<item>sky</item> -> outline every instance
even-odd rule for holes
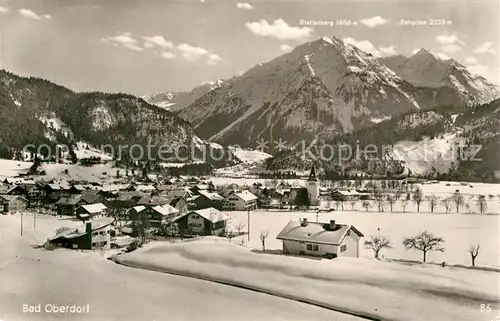
[[[150,0],[70,0],[0,0],[0,67],[20,75],[41,77],[77,91],[123,92],[138,95],[189,90],[204,82],[228,78],[241,74],[258,63],[269,61],[298,45],[325,36],[335,36],[377,56],[401,55],[409,56],[420,48],[425,48],[443,59],[452,58],[463,64],[471,71],[482,75],[492,82],[499,85],[499,1],[371,1],[344,1],[284,0],[239,2],[227,0],[182,1]]]

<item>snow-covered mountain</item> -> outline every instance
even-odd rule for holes
[[[486,104],[464,108],[452,108],[444,107],[433,110],[422,110],[398,116],[367,127],[361,128],[348,135],[336,136],[324,143],[329,146],[333,146],[335,151],[340,146],[351,146],[355,152],[340,161],[338,155],[329,159],[329,154],[324,155],[324,148],[319,143],[310,148],[311,154],[300,151],[287,151],[276,155],[267,161],[266,166],[276,170],[304,170],[313,162],[317,162],[319,167],[329,171],[385,175],[389,173],[395,176],[411,173],[413,175],[429,175],[447,179],[492,182],[500,181],[500,164],[497,157],[500,152],[500,98]],[[369,146],[370,158],[358,157],[357,152],[365,150]]]
[[[438,89],[434,95],[435,104],[439,105],[452,104],[457,102],[457,98],[466,103],[486,103],[491,101],[500,96],[498,88],[487,81],[484,77],[477,75],[471,73],[462,65],[453,59],[444,60],[437,57],[425,49],[421,49],[410,57],[398,56],[388,57],[378,59],[384,64],[391,69],[399,76],[405,80],[416,86],[423,87],[430,87]]]
[[[320,136],[349,132],[361,126],[372,124],[372,119],[382,119],[412,110],[417,110],[421,107],[414,97],[414,87],[402,79],[371,55],[337,38],[324,37],[315,41],[306,43],[297,47],[292,51],[266,63],[256,65],[241,76],[226,81],[221,88],[207,93],[179,113],[180,117],[191,122],[200,137],[228,144],[238,144],[244,147],[255,146],[256,140],[276,141],[280,138],[289,142],[296,142],[300,140],[310,141]]]
[[[190,124],[162,109],[151,105],[139,98],[124,94],[109,94],[97,92],[87,93],[76,93],[66,88],[42,79],[21,77],[0,69],[0,106],[0,150],[21,149],[27,144],[47,144],[51,146],[57,144],[73,144],[80,141],[86,142],[91,146],[134,144],[146,145],[148,141],[154,144],[166,144],[173,147],[189,143],[194,133]]]
[[[149,103],[173,112],[177,112],[188,106],[205,94],[211,91],[219,88],[223,85],[224,81],[222,80],[217,80],[215,81],[211,81],[205,82],[194,88],[193,90],[184,92],[169,92],[158,94],[148,95],[140,97]]]

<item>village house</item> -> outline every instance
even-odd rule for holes
[[[142,196],[137,203],[137,205],[151,206],[155,206],[168,204],[170,203],[168,199],[164,197],[158,196]]]
[[[188,203],[186,199],[182,197],[176,197],[172,199],[169,204],[175,208],[180,212],[178,213],[186,213],[188,210]]]
[[[57,215],[63,215],[76,216],[76,210],[79,206],[83,205],[88,204],[83,198],[83,195],[79,194],[81,195],[73,195],[65,197],[61,197],[56,203],[57,213]]]
[[[56,202],[61,196],[65,194],[65,190],[59,185],[54,183],[49,183],[51,184],[46,184],[43,189],[45,197],[48,202]]]
[[[48,242],[60,245],[66,248],[75,249],[95,250],[96,249],[110,249],[112,223],[114,222],[114,218],[101,218],[91,221],[87,221],[84,226],[77,229],[70,229],[63,232],[50,238]]]
[[[190,190],[193,194],[198,195],[200,194],[200,191],[208,191],[209,189],[209,185],[207,184],[198,184],[190,188]]]
[[[276,238],[283,241],[283,254],[315,256],[328,258],[345,257],[359,257],[359,252],[360,238],[364,236],[360,231],[353,226],[349,225],[338,224],[332,219],[329,223],[309,222],[305,217],[301,222],[291,221],[286,225]]]
[[[79,219],[84,220],[89,220],[97,219],[105,217],[107,212],[107,208],[104,204],[100,203],[94,203],[96,204],[91,204],[83,205],[77,208],[76,210],[76,214]]]
[[[24,211],[27,208],[28,204],[28,200],[25,198],[19,195],[0,195],[0,212],[3,213],[12,213]]]
[[[68,193],[71,194],[79,194],[83,193],[86,189],[83,185],[74,184],[76,185],[70,185],[72,186],[68,189]]]
[[[147,216],[149,223],[152,227],[160,227],[164,224],[166,224],[170,222],[178,216],[179,212],[177,209],[168,204],[163,204],[165,205],[150,207],[144,210]]]
[[[139,220],[139,213],[147,209],[146,208],[145,206],[135,206],[131,208],[127,211],[128,220],[135,221]]]
[[[222,203],[224,199],[222,196],[217,193],[200,190],[199,193],[198,197],[194,200],[194,203],[197,209],[201,209],[213,207],[219,210],[222,209]]]
[[[13,185],[15,186],[11,186],[5,193],[5,194],[10,195],[21,195],[25,197],[27,197],[29,193],[28,189],[20,185]]]
[[[362,193],[355,190],[336,190],[331,193],[331,196],[332,200],[341,201],[361,200],[370,199],[371,195],[370,193]]]
[[[247,190],[236,193],[232,193],[227,197],[222,204],[222,208],[225,210],[234,210],[238,211],[253,210],[257,208],[257,203],[258,197],[253,194]]]
[[[229,216],[221,212],[214,208],[207,208],[199,210],[191,211],[177,217],[174,221],[182,233],[191,233],[197,235],[221,235],[225,230]]]

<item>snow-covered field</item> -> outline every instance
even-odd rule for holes
[[[394,159],[404,161],[406,167],[410,169],[414,174],[423,175],[430,172],[433,166],[439,173],[446,173],[450,171],[451,164],[454,160],[455,151],[453,150],[455,142],[457,142],[456,134],[452,133],[447,133],[441,138],[425,139],[419,142],[401,141],[394,145],[394,148],[392,152]]]
[[[27,172],[29,169],[33,164],[32,162],[26,162],[11,160],[4,159],[0,159],[0,178],[11,177],[15,177],[19,175],[20,174]]]
[[[161,244],[117,257],[119,262],[126,265],[150,270],[181,274],[245,287],[289,298],[297,299],[366,317],[384,320],[418,321],[427,320],[486,320],[479,306],[487,302],[494,311],[500,307],[498,292],[499,273],[430,266],[407,266],[367,259],[343,258],[332,260],[320,260],[252,252],[248,248],[232,244],[225,240],[208,239],[199,241],[170,244]]]
[[[110,321],[155,320],[210,320],[231,321],[235,320],[252,321],[256,320],[285,321],[308,321],[325,320],[351,321],[359,319],[302,303],[204,281],[124,267],[107,260],[98,252],[84,252],[61,249],[52,252],[32,247],[41,243],[53,234],[56,227],[69,225],[69,221],[62,221],[50,216],[37,215],[36,230],[33,229],[32,217],[25,216],[24,235],[20,238],[20,215],[0,215],[0,228],[2,241],[0,243],[0,273],[1,277],[0,296],[0,319],[9,321],[68,320]],[[83,314],[59,313],[45,313],[44,309],[46,304],[90,306],[90,312]],[[23,313],[23,304],[32,305],[41,305],[41,313]]]
[[[445,252],[431,252],[428,256],[428,261],[440,263],[445,261],[449,264],[461,264],[469,266],[471,262],[468,250],[471,244],[480,244],[482,250],[476,260],[476,265],[485,266],[500,267],[500,245],[498,241],[500,234],[500,215],[435,214],[400,213],[352,211],[335,211],[328,213],[318,213],[318,221],[325,222],[335,219],[337,223],[352,225],[359,229],[366,237],[379,234],[388,237],[392,242],[394,248],[380,253],[386,258],[422,261],[422,252],[414,251],[406,251],[402,243],[405,237],[412,237],[426,230],[445,239]],[[316,221],[316,212],[290,212],[256,211],[250,213],[250,243],[247,242],[247,235],[241,236],[231,240],[235,243],[240,243],[242,239],[249,246],[256,249],[261,249],[260,235],[261,231],[268,231],[269,235],[266,241],[266,249],[282,249],[282,244],[276,237],[283,227],[291,220],[306,218],[310,221]],[[247,212],[228,212],[231,218],[230,224],[234,226],[240,223],[247,224],[248,218]],[[361,256],[370,258],[374,256],[371,251],[360,246]],[[247,232],[247,226],[243,231]]]
[[[85,166],[69,164],[46,164],[42,165],[41,170],[43,170],[47,173],[42,178],[48,181],[54,179],[60,180],[60,179],[81,181],[98,182],[120,181],[126,174],[126,170],[122,169],[114,168],[110,162],[106,164],[100,164],[92,166]],[[117,172],[119,169],[119,177],[117,177]],[[64,170],[69,170],[67,175]]]
[[[260,162],[268,158],[273,157],[269,154],[256,150],[246,150],[238,148],[231,148],[232,153],[239,159],[243,162],[248,164],[252,164],[258,162]]]

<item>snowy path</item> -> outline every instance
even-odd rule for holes
[[[0,320],[106,320],[220,320],[295,320],[299,321],[316,320],[357,320],[357,319],[313,306],[267,295],[204,281],[125,267],[116,264],[101,257],[99,253],[85,253],[67,250],[46,251],[32,248],[32,245],[42,242],[56,227],[54,218],[42,217],[37,219],[36,232],[29,220],[25,221],[23,239],[19,236],[20,226],[19,216],[0,216],[1,251],[0,268],[1,281],[0,312]],[[90,305],[90,314],[51,314],[43,312],[45,304],[68,305]],[[23,313],[23,304],[37,305],[41,303],[42,313]],[[58,225],[65,225],[63,221]]]

